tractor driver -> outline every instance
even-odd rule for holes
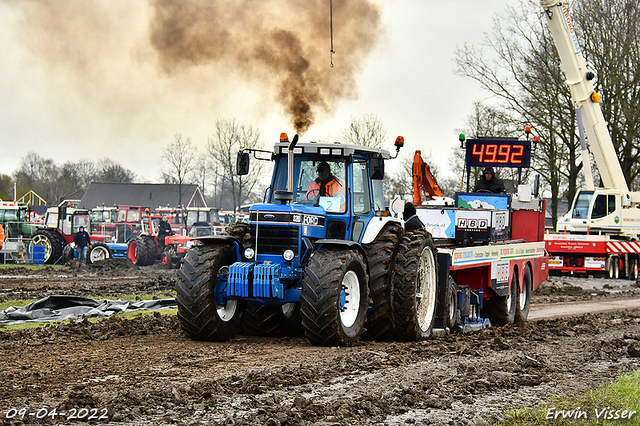
[[[163,216],[161,220],[159,225],[158,238],[158,242],[161,249],[162,250],[164,249],[165,243],[165,237],[169,235],[172,235],[173,233],[170,223],[168,221],[166,216]]]
[[[327,196],[332,197],[341,196],[343,209],[344,211],[344,187],[340,180],[334,176],[328,163],[323,161],[318,164],[317,169],[318,177],[313,181],[312,181],[306,194],[306,200],[314,200],[321,196]]]

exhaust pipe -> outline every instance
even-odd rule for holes
[[[294,171],[293,173],[294,165],[294,153],[293,151],[297,142],[299,138],[297,133],[293,138],[289,145],[288,150],[288,174],[287,191],[293,194],[293,185]]]

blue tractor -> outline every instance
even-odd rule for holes
[[[268,152],[275,165],[266,203],[252,205],[249,224],[239,224],[231,234],[199,238],[199,243],[188,250],[180,269],[177,290],[178,316],[183,329],[192,339],[225,341],[243,332],[268,336],[304,333],[313,344],[329,346],[352,344],[361,338],[376,340],[417,340],[430,337],[435,320],[438,274],[437,254],[430,234],[425,231],[405,232],[400,219],[391,214],[385,204],[382,181],[385,161],[392,158],[388,151],[362,146],[308,142],[297,144],[297,135],[290,141],[284,132],[274,152]],[[243,150],[238,155],[238,175],[248,174],[250,154],[257,158],[256,150]],[[396,156],[404,141],[400,136],[396,141]]]

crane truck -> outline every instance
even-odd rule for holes
[[[594,73],[588,70],[565,1],[541,0],[545,19],[548,23],[561,61],[561,68],[565,75],[576,110],[581,141],[586,187],[577,192],[567,217],[558,227],[557,232],[545,234],[546,248],[550,255],[549,266],[551,271],[566,273],[605,273],[612,279],[624,274],[636,279],[638,273],[637,262],[630,262],[640,251],[640,245],[637,241],[640,234],[640,192],[630,191],[628,187],[599,104],[600,98],[593,85]],[[590,168],[586,140],[588,141],[604,186],[595,188]]]
[[[400,217],[405,202],[397,199],[387,208],[382,182],[386,161],[396,158],[404,142],[402,136],[395,139],[396,156],[383,149],[337,143],[298,142],[297,134],[291,141],[284,132],[272,151],[244,150],[238,153],[237,171],[240,176],[248,174],[251,155],[258,160],[272,161],[275,165],[266,200],[249,208],[249,224],[238,224],[233,234],[197,238],[198,242],[188,250],[180,266],[176,285],[179,322],[187,335],[196,340],[227,340],[244,331],[269,336],[303,332],[316,345],[350,345],[361,338],[373,340],[420,340],[454,328],[475,329],[527,320],[532,291],[547,278],[547,258],[543,242],[544,202],[534,194],[482,194],[456,193],[456,206],[433,207],[434,214],[442,216],[454,215],[453,237],[432,236],[433,226],[407,233]],[[529,147],[531,143],[518,143],[517,149]],[[524,157],[513,155],[513,160],[522,162]],[[322,177],[327,170],[331,178]]]

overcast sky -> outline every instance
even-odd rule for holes
[[[146,1],[114,0],[59,0],[51,2],[0,1],[0,173],[11,174],[30,150],[61,164],[83,158],[93,160],[108,157],[130,169],[141,179],[151,182],[159,180],[159,160],[162,147],[173,141],[176,133],[190,137],[202,151],[208,136],[214,135],[216,118],[232,118],[259,128],[271,148],[281,132],[295,133],[291,122],[274,98],[273,90],[232,73],[224,66],[197,66],[181,73],[168,74],[160,72],[148,42],[148,31],[151,8]],[[491,31],[495,13],[504,13],[507,5],[517,7],[520,0],[377,0],[381,15],[381,36],[355,73],[356,96],[332,103],[330,113],[319,116],[301,140],[337,135],[353,116],[377,115],[389,131],[388,150],[397,135],[405,136],[405,150],[411,153],[417,148],[429,153],[444,175],[449,174],[447,160],[452,146],[456,146],[458,132],[471,112],[472,103],[489,97],[475,82],[454,74],[454,51],[465,43],[478,44],[485,33]],[[330,68],[329,43],[326,39],[326,73],[336,72],[348,60],[341,55],[341,34],[335,33],[335,69]],[[34,10],[47,3],[73,5],[54,10]],[[81,5],[89,3],[99,6],[85,13]],[[53,21],[45,21],[43,16],[54,17]]]

